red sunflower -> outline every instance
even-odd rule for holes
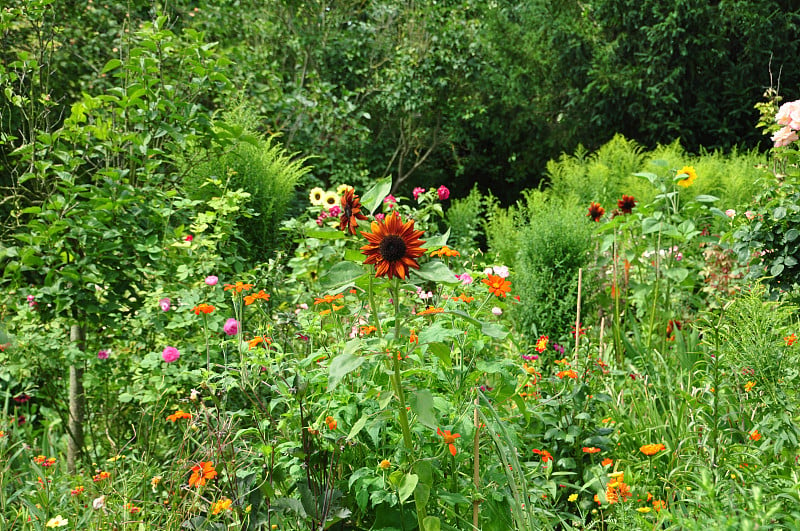
[[[414,230],[414,220],[403,223],[397,213],[393,211],[385,220],[371,222],[371,232],[360,231],[369,243],[361,248],[363,254],[367,256],[364,262],[366,264],[374,264],[376,272],[376,277],[388,276],[391,280],[394,276],[405,280],[410,266],[419,270],[419,265],[416,260],[427,250],[419,246],[425,242],[418,239],[424,231]]]
[[[635,206],[637,202],[633,196],[623,195],[621,199],[617,203],[619,210],[624,214],[631,214],[632,210]]]
[[[342,213],[340,219],[339,230],[348,231],[352,234],[356,234],[357,220],[366,220],[367,218],[361,211],[361,207],[360,198],[354,194],[354,188],[348,188],[342,195],[340,200]]]
[[[599,203],[591,202],[587,216],[591,217],[592,221],[599,222],[602,217],[605,214],[605,210]]]

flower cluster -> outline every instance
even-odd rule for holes
[[[800,99],[795,101],[784,103],[779,109],[775,117],[776,123],[785,126],[773,134],[772,139],[775,147],[782,147],[798,140],[797,130],[800,130]]]

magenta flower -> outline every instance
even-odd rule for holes
[[[210,286],[215,286],[218,282],[218,277],[213,275],[212,275],[205,277],[205,283]]]
[[[108,359],[109,355],[109,351],[105,350],[106,349],[102,349],[98,351],[97,357],[98,359],[103,360]]]
[[[418,200],[419,196],[423,194],[425,191],[425,189],[420,187],[415,187],[412,192],[413,196],[415,200]]]
[[[336,205],[334,205],[329,208],[328,207],[328,212],[331,217],[339,217],[341,214],[341,210],[340,206]]]
[[[170,310],[171,306],[171,302],[170,298],[163,298],[159,300],[159,305],[162,311],[166,312]]]
[[[388,205],[390,209],[395,207],[397,201],[395,197],[390,194],[384,198],[383,203]]]
[[[180,353],[176,347],[168,346],[163,349],[162,353],[162,357],[166,363],[170,363],[176,361],[180,357]]]
[[[473,279],[470,274],[465,272],[465,273],[456,276],[457,279],[460,280],[463,285],[468,285],[472,283]]]
[[[233,318],[229,318],[225,323],[223,327],[224,332],[229,336],[232,336],[237,334],[239,330],[239,322]]]
[[[193,235],[190,234],[185,237],[185,241],[188,242],[192,242],[193,240]]]
[[[441,185],[437,190],[437,192],[439,199],[443,201],[449,198],[450,194],[450,192],[448,188],[447,188],[443,185]]]
[[[378,221],[383,221],[385,217],[386,216],[382,213],[379,213],[375,215],[375,219]]]

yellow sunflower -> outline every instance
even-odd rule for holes
[[[338,194],[334,192],[325,192],[322,199],[322,203],[326,209],[330,209],[334,206],[338,205],[340,201],[340,198]]]
[[[320,206],[324,204],[325,191],[318,187],[316,187],[311,190],[309,195],[309,199],[312,205],[316,206]]]
[[[697,179],[697,174],[695,170],[692,166],[685,166],[678,171],[676,177],[682,175],[686,175],[686,177],[681,179],[677,181],[677,185],[687,188]]]

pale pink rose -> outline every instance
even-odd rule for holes
[[[793,142],[798,140],[798,136],[796,132],[788,125],[787,125],[772,135],[771,139],[772,139],[775,147],[780,147],[785,146]]]
[[[230,318],[224,323],[223,330],[228,336],[232,336],[237,334],[239,330],[239,323],[235,318]]]
[[[205,283],[210,286],[213,286],[217,284],[219,280],[217,276],[212,275],[205,277]]]
[[[162,353],[162,357],[165,362],[170,363],[176,361],[180,357],[180,353],[176,347],[168,346],[163,349]]]
[[[736,214],[736,211],[733,209],[727,209],[725,212],[726,215],[731,218],[734,218]]]
[[[780,108],[776,116],[776,122],[781,125],[788,126],[794,130],[800,129],[800,100],[795,100],[795,101],[784,103]]]

